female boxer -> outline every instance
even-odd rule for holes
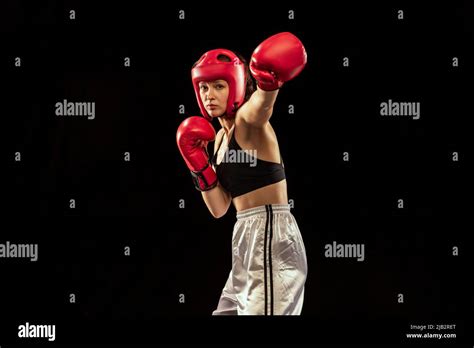
[[[228,49],[216,49],[205,53],[192,68],[192,79],[198,103],[204,117],[192,116],[183,121],[178,129],[177,136],[178,147],[193,177],[196,188],[201,191],[204,201],[212,215],[217,218],[225,214],[232,202],[237,212],[237,221],[234,227],[232,242],[232,267],[214,315],[299,315],[302,309],[307,269],[305,247],[297,224],[289,209],[284,166],[280,154],[277,138],[270,122],[278,92],[282,85],[299,74],[306,64],[306,52],[300,40],[291,33],[285,32],[274,35],[261,43],[252,54],[249,70],[257,83],[257,89],[253,91],[253,83],[244,61]],[[211,163],[206,149],[208,141],[214,141],[214,155]],[[218,118],[222,127],[216,136],[210,120]]]

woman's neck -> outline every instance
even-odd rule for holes
[[[219,116],[219,121],[221,125],[224,129],[226,134],[228,135],[234,124],[234,118],[220,117]]]

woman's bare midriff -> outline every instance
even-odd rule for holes
[[[233,198],[233,202],[235,209],[236,207],[237,212],[248,209],[268,204],[288,204],[286,179],[277,183],[266,186],[258,189],[237,197]]]

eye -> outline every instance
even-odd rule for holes
[[[207,86],[203,84],[204,85],[200,85],[200,90],[207,90]]]
[[[218,84],[214,87],[217,87],[215,88],[219,90],[224,88],[225,86],[222,84]]]

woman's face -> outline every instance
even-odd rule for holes
[[[223,115],[226,111],[228,95],[229,95],[229,88],[228,84],[225,80],[221,80],[207,81],[209,82],[203,81],[199,83],[200,96],[204,106],[209,116],[214,117],[219,117]]]

